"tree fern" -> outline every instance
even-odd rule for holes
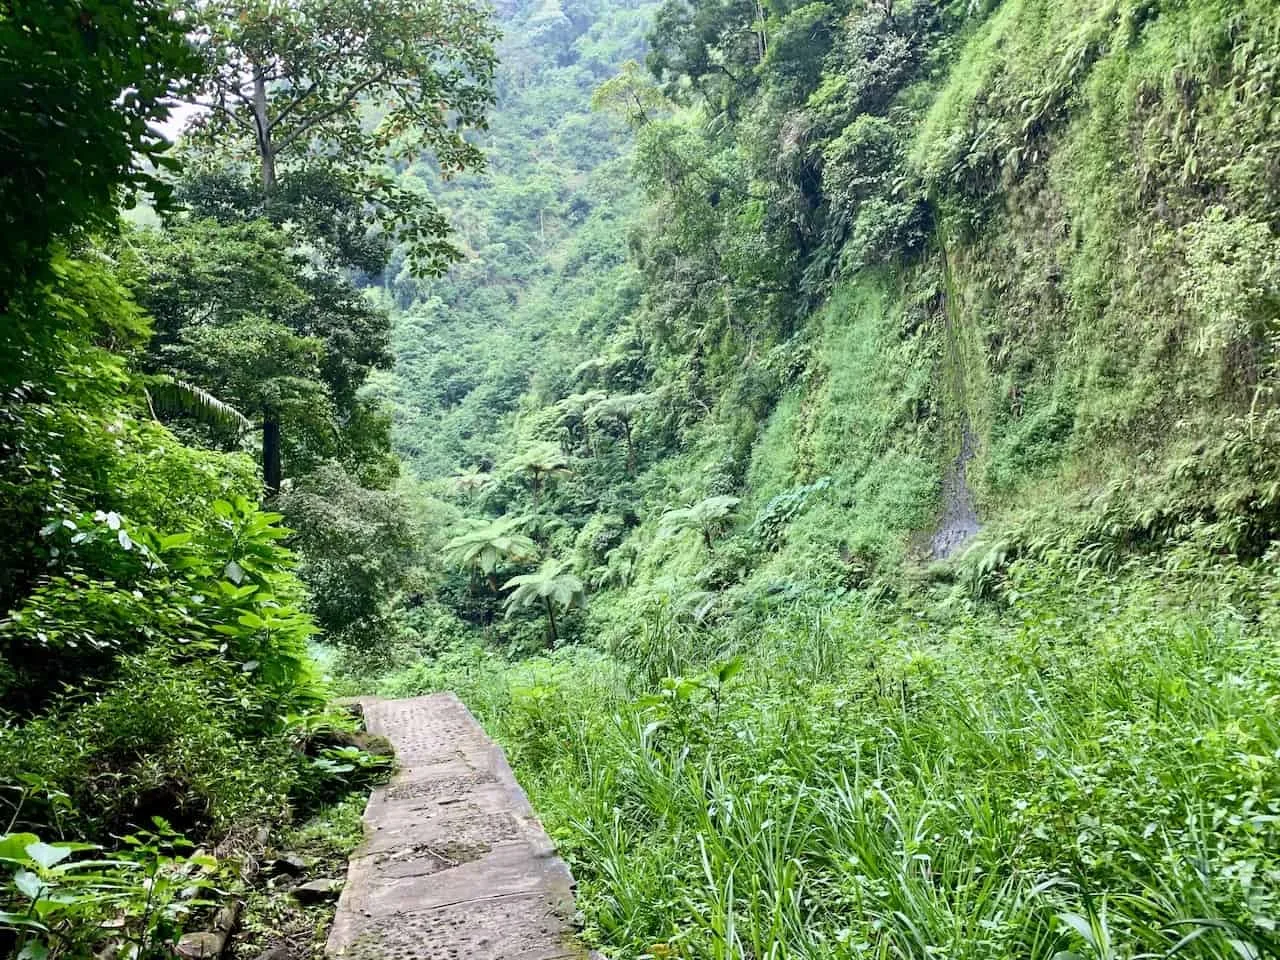
[[[740,502],[740,498],[724,495],[705,498],[689,507],[666,512],[661,519],[661,535],[668,536],[686,530],[694,530],[699,532],[707,549],[711,551],[714,538],[726,523]]]
[[[519,530],[527,520],[522,517],[505,517],[495,520],[469,519],[464,521],[465,529],[446,543],[443,548],[444,557],[456,566],[479,573],[489,578],[496,591],[496,582],[492,577],[500,564],[508,562],[522,562],[535,559],[538,551],[534,541]]]
[[[558,607],[562,613],[585,600],[585,591],[582,581],[572,574],[567,572],[568,564],[563,560],[547,559],[535,573],[514,577],[503,585],[503,589],[513,591],[505,603],[508,615],[515,609],[523,609],[540,601],[544,607],[548,620],[552,642],[559,640],[555,609]]]

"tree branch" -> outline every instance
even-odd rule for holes
[[[250,133],[254,132],[253,126],[244,118],[221,102],[210,102],[208,103],[197,100],[191,103],[196,106],[218,112],[223,114],[246,131]]]
[[[319,81],[313,81],[306,89],[303,93],[286,105],[268,125],[268,130],[272,131],[282,122],[302,103],[314,92],[319,85]]]
[[[303,121],[299,127],[280,141],[275,148],[275,154],[280,154],[308,132],[349,107],[363,91],[376,85],[386,78],[392,68],[386,67],[377,74],[365,81],[356,85],[335,105]]]

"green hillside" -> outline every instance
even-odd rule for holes
[[[653,2],[611,5],[597,2],[566,10],[554,2],[514,4],[500,12],[498,101],[481,141],[486,157],[486,172],[441,182],[428,159],[402,173],[434,192],[451,223],[465,259],[444,278],[418,279],[404,272],[399,258],[390,263],[385,288],[396,315],[392,343],[396,359],[394,372],[378,381],[377,394],[390,402],[394,417],[396,447],[409,465],[424,476],[444,476],[463,465],[492,461],[503,450],[499,434],[526,394],[553,400],[571,383],[569,372],[620,325],[639,297],[638,284],[626,253],[626,233],[639,197],[629,180],[629,139],[589,107],[592,92],[630,58],[640,56]]]
[[[502,737],[581,880],[589,930],[612,955],[630,957],[1263,957],[1275,952],[1277,765],[1276,535],[1280,527],[1277,377],[1280,34],[1265,2],[744,4],[671,0],[654,13],[643,58],[627,40],[587,122],[549,106],[560,72],[541,73],[520,96],[519,123],[494,114],[494,176],[441,194],[485,204],[486,240],[522,221],[525,241],[474,255],[405,312],[398,325],[397,444],[433,496],[440,559],[386,664],[350,682],[391,695],[454,688]],[[507,146],[535,118],[610,127],[610,157]],[[551,163],[564,209],[580,201],[592,212],[543,246],[521,189]],[[547,600],[504,602],[504,582],[542,562]]]

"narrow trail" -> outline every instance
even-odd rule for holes
[[[574,937],[572,878],[537,819],[504,756],[453,694],[436,694],[409,700],[363,700],[368,731],[387,737],[395,747],[399,769],[392,782],[372,793],[364,815],[365,841],[352,858],[326,951],[329,958],[345,960],[587,960],[591,956]]]

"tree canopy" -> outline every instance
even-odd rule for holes
[[[71,240],[114,226],[117,200],[132,203],[145,196],[163,204],[172,190],[160,174],[173,164],[158,126],[169,116],[168,97],[189,91],[199,75],[199,64],[186,43],[187,25],[171,15],[166,0],[141,0],[128,4],[99,0],[89,4],[64,0],[17,0],[0,11],[0,221],[5,236],[0,271],[0,287],[7,302],[24,273],[45,263],[50,242]]]
[[[448,223],[428,195],[408,192],[386,172],[385,164],[417,159],[426,149],[445,176],[480,167],[484,156],[465,134],[486,127],[486,112],[493,102],[494,32],[486,9],[467,0],[213,0],[196,10],[198,43],[206,72],[189,96],[202,110],[189,127],[188,136],[221,160],[252,162],[266,195],[274,193],[286,175],[324,170],[373,210],[378,223],[426,269],[440,270],[458,255],[447,239]]]

